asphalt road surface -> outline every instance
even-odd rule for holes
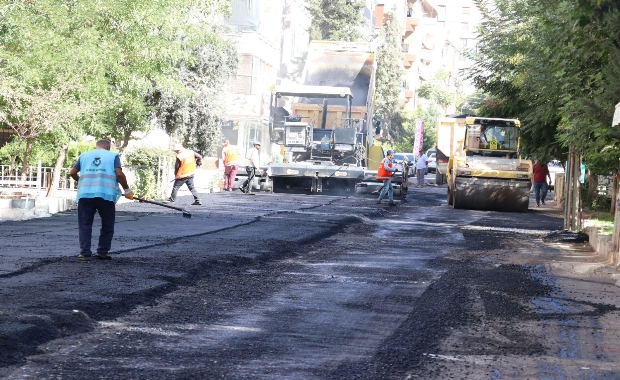
[[[119,203],[112,261],[78,262],[76,212],[68,212],[48,218],[0,224],[0,378],[9,379],[620,379],[619,316],[620,292],[616,270],[608,266],[585,244],[546,242],[542,237],[563,226],[559,213],[550,206],[523,213],[501,213],[450,209],[446,204],[445,188],[429,187],[410,190],[405,202],[394,207],[375,203],[376,194],[347,197],[226,193],[204,194],[202,206],[190,206],[191,196],[181,196],[177,204],[194,214],[190,220],[173,210],[141,203]]]

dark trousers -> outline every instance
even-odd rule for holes
[[[97,250],[98,253],[105,253],[109,252],[114,233],[115,215],[115,203],[98,197],[96,198],[81,198],[78,202],[78,210],[79,242],[82,255],[88,255],[92,254],[91,248],[92,228],[95,212],[99,213],[101,220],[101,226],[99,240]]]
[[[249,192],[252,190],[252,182],[255,176],[256,168],[255,168],[251,166],[246,166],[246,170],[248,178],[243,183],[241,188]]]
[[[534,189],[536,201],[538,205],[542,199],[543,204],[544,203],[548,192],[547,182],[543,182],[534,182]],[[541,197],[541,193],[542,191],[542,195]]]
[[[170,198],[171,201],[175,201],[178,191],[182,187],[185,183],[192,194],[195,200],[199,199],[197,190],[195,189],[194,182],[194,175],[189,177],[182,178],[180,179],[176,179],[174,183]]]

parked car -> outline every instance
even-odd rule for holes
[[[409,166],[413,167],[415,165],[416,159],[415,155],[412,153],[394,153],[393,157],[394,163],[398,166],[396,167],[402,168],[402,164],[405,160],[410,162]],[[414,175],[415,171],[416,170],[411,170],[411,172],[409,173],[409,177],[410,176]]]
[[[429,173],[435,173],[436,171],[436,153],[432,152],[428,158],[428,162],[427,171]]]
[[[559,160],[552,160],[552,161],[548,163],[548,168],[550,173],[551,181],[550,189],[555,189],[555,174],[558,173],[564,173],[564,168],[562,164]]]

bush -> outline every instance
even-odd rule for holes
[[[174,160],[174,154],[168,150],[149,147],[141,147],[127,152],[125,156],[125,163],[129,166],[134,166],[136,179],[133,185],[134,192],[142,198],[152,199],[161,197],[161,190],[157,183],[157,173],[159,161],[161,157],[167,156]]]
[[[611,209],[611,199],[605,195],[595,194],[597,195],[590,195],[588,191],[587,186],[583,186],[581,194],[582,194],[582,208],[590,210],[609,213]]]

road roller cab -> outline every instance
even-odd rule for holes
[[[529,194],[532,182],[531,161],[521,159],[519,154],[520,134],[520,121],[515,119],[508,119],[467,117],[464,140],[462,150],[456,151],[451,154],[448,164],[447,174],[448,194],[447,192],[448,204],[456,208],[504,211],[527,211],[529,204]]]

